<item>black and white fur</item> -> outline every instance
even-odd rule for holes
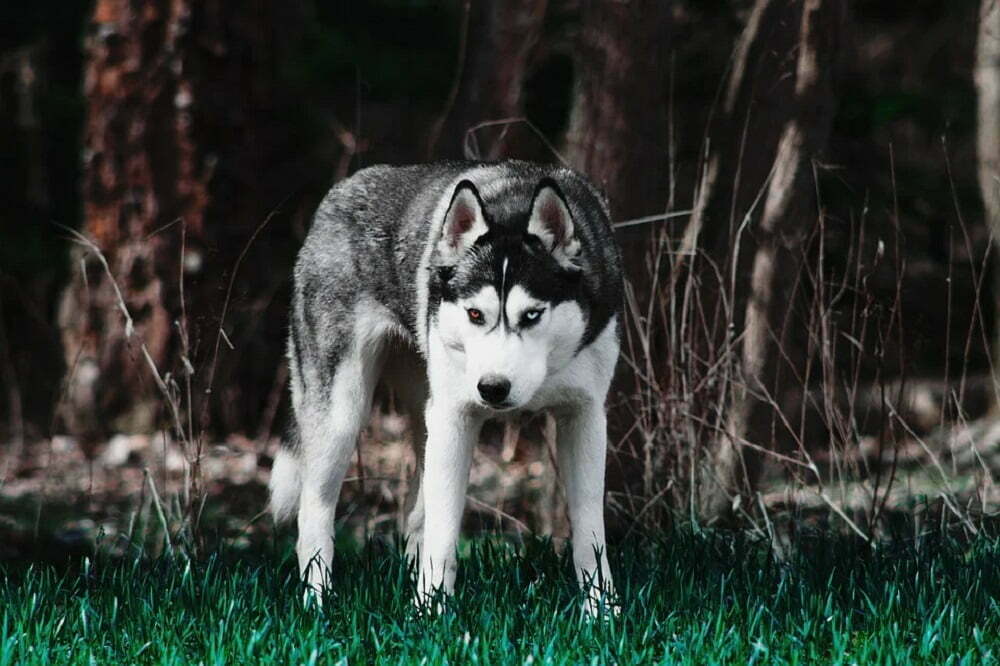
[[[321,204],[296,265],[288,351],[294,419],[293,435],[275,460],[270,486],[272,511],[279,521],[298,514],[297,554],[302,575],[313,590],[323,583],[333,556],[334,515],[340,489],[379,381],[391,384],[411,418],[414,442],[424,443],[422,480],[406,524],[410,554],[418,558],[420,593],[454,589],[456,552],[473,448],[486,419],[548,409],[557,419],[558,466],[566,487],[575,567],[582,584],[602,583],[602,594],[612,591],[605,549],[603,499],[607,437],[604,405],[619,351],[618,312],[622,297],[621,265],[604,199],[588,181],[572,170],[517,161],[495,163],[445,163],[403,167],[373,166],[334,186]],[[588,595],[591,612],[598,595]]]

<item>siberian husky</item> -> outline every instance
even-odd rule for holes
[[[422,479],[407,520],[408,551],[418,565],[418,602],[436,589],[452,592],[456,573],[456,546],[465,502],[471,456],[484,420],[547,409],[557,421],[557,463],[566,489],[575,569],[592,613],[613,590],[606,557],[603,503],[607,436],[604,404],[619,352],[619,310],[622,299],[621,263],[604,198],[584,177],[568,169],[517,161],[494,163],[455,162],[401,167],[373,166],[334,186],[320,205],[295,267],[288,353],[294,425],[274,464],[270,485],[272,512],[278,521],[298,515],[298,564],[306,582],[314,591],[326,582],[333,556],[334,518],[339,492],[379,381],[392,385],[409,415],[422,464]]]

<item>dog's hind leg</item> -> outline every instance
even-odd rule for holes
[[[425,447],[427,434],[425,416],[425,409],[428,396],[427,373],[426,365],[413,349],[408,347],[397,347],[388,355],[382,377],[386,384],[394,391],[399,409],[407,416],[409,424],[409,435],[416,458],[416,467],[402,504],[400,529],[406,538],[406,553],[410,563],[417,563],[417,556],[422,543],[424,515],[422,480]]]
[[[328,359],[336,362],[327,385],[320,384],[296,401],[295,409],[301,438],[301,493],[299,499],[297,557],[303,578],[312,590],[319,590],[326,581],[333,559],[334,522],[338,497],[361,431],[370,416],[373,392],[379,375],[384,337],[378,329],[357,327],[350,344],[345,345],[339,359]]]
[[[406,513],[405,533],[406,537],[406,553],[409,560],[416,563],[423,539],[424,511],[423,474],[424,456],[427,434],[425,415],[427,392],[425,379],[418,384],[414,384],[411,389],[401,394],[404,408],[409,413],[410,433],[416,457],[416,467],[404,506]]]

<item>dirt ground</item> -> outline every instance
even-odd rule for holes
[[[47,556],[52,550],[87,551],[96,543],[117,553],[132,547],[161,548],[164,522],[175,532],[183,528],[195,455],[162,433],[147,435],[119,435],[95,449],[90,458],[76,441],[64,436],[28,443],[16,454],[8,454],[0,468],[0,560]],[[542,431],[544,423],[527,423],[524,437],[499,425],[489,428],[474,457],[466,522],[469,529],[492,529],[516,535],[535,531],[567,536],[557,481]],[[204,446],[199,461],[204,500],[198,513],[201,529],[237,548],[267,540],[276,528],[267,512],[267,478],[280,441],[259,442],[235,436]],[[402,507],[417,464],[402,417],[390,415],[376,419],[365,434],[347,478],[338,511],[340,525],[357,536],[393,534],[402,523]]]
[[[163,524],[175,535],[184,528],[194,455],[162,433],[115,437],[86,456],[77,442],[64,436],[29,443],[0,460],[0,560],[53,557],[91,551],[96,543],[116,554],[139,547],[154,552],[163,547]],[[954,523],[971,530],[1000,513],[1000,490],[995,481],[1000,469],[1000,421],[985,420],[920,436],[907,432],[897,445],[880,446],[877,437],[864,438],[855,449],[813,458],[817,469],[826,480],[821,486],[811,468],[772,461],[754,511],[738,506],[759,527],[805,520],[825,524],[838,519],[862,527],[873,513],[915,516],[917,521]],[[559,541],[569,534],[551,451],[551,425],[541,416],[517,428],[489,426],[475,454],[465,528],[497,530],[514,536],[528,532],[551,534]],[[200,463],[204,501],[196,506],[201,532],[239,549],[270,540],[275,528],[267,512],[267,480],[279,441],[260,442],[234,436],[203,447]],[[402,417],[381,414],[365,434],[345,486],[338,512],[342,528],[358,537],[394,534],[402,523],[402,508],[416,463]]]

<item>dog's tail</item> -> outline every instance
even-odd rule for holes
[[[270,498],[270,510],[276,522],[281,523],[292,519],[297,513],[301,488],[301,473],[299,456],[292,450],[283,446],[276,455],[273,465],[269,482]]]

